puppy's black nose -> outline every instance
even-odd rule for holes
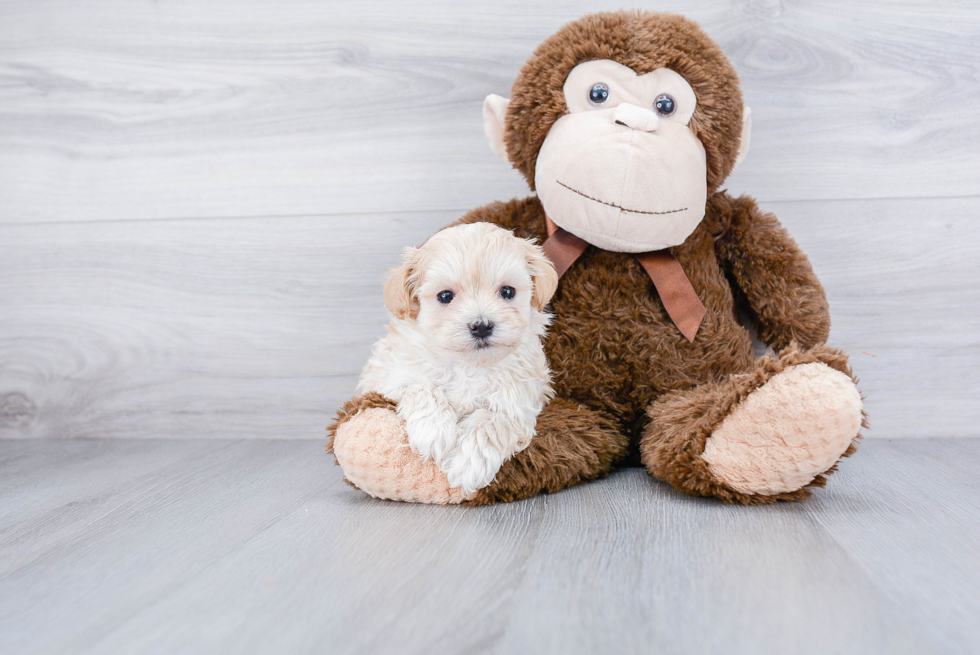
[[[485,339],[492,334],[493,327],[493,323],[489,321],[480,321],[471,324],[468,326],[471,334],[474,338]]]

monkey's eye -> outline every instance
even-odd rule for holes
[[[661,94],[655,101],[654,105],[657,112],[660,116],[668,117],[675,113],[676,109],[676,104],[674,98],[667,94]]]
[[[514,288],[509,286],[503,286],[500,290],[500,295],[503,299],[507,300],[514,299],[516,292]]]
[[[446,290],[444,290],[437,295],[438,301],[443,304],[449,304],[453,300],[454,296],[453,292]]]
[[[603,83],[597,83],[589,90],[589,103],[594,106],[601,106],[609,99],[609,87]]]

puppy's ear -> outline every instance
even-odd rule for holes
[[[401,319],[417,317],[419,308],[418,301],[415,296],[416,276],[416,270],[419,258],[419,249],[413,248],[406,248],[403,253],[403,263],[397,268],[392,270],[384,286],[384,297],[385,305],[389,312],[397,318]]]
[[[538,311],[542,311],[556,291],[559,278],[553,264],[544,254],[542,248],[530,241],[526,241],[526,259],[533,286],[531,303]]]

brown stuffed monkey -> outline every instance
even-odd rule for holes
[[[694,22],[675,15],[626,11],[590,15],[567,25],[541,44],[519,73],[509,100],[490,95],[483,110],[490,146],[522,173],[536,196],[489,204],[465,215],[461,222],[488,221],[541,241],[562,277],[551,305],[555,318],[545,344],[557,396],[541,412],[532,444],[505,463],[491,485],[464,499],[431,461],[423,461],[408,448],[404,426],[387,398],[370,393],[347,402],[329,430],[329,446],[350,483],[377,497],[420,502],[483,504],[521,499],[603,476],[618,464],[638,459],[650,474],[684,492],[748,504],[804,499],[851,452],[864,420],[861,399],[844,353],[824,345],[831,327],[825,294],[807,259],[773,214],[762,212],[751,197],[734,198],[718,189],[749,148],[750,112],[743,104],[736,73],[721,50]],[[753,322],[760,339],[777,354],[755,358],[749,331],[738,322],[739,311]]]

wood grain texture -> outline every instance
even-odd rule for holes
[[[36,480],[32,495],[0,495],[0,651],[28,655],[48,653],[260,653],[267,652],[392,653],[589,653],[604,652],[713,653],[970,653],[980,637],[974,618],[980,610],[980,491],[980,439],[871,441],[808,503],[746,509],[679,495],[636,468],[551,496],[484,508],[434,507],[377,501],[339,483],[339,471],[314,443],[302,441],[0,441],[0,480]]]
[[[613,4],[598,2],[497,4],[490,10],[475,3],[246,1],[136,3],[43,0],[0,5],[0,437],[241,437],[321,439],[332,410],[351,394],[370,345],[384,328],[379,283],[400,252],[479,203],[525,193],[523,182],[490,154],[481,137],[480,104],[485,93],[504,91],[533,47],[566,20]],[[980,130],[973,111],[980,96],[980,12],[968,3],[899,1],[888,3],[694,2],[657,5],[697,18],[721,42],[739,69],[756,120],[752,155],[730,181],[729,190],[751,192],[778,213],[809,254],[831,297],[835,344],[852,353],[876,436],[977,436],[980,381],[980,232],[979,228]]]
[[[860,562],[862,570],[886,596],[901,606],[914,608],[915,619],[925,630],[926,635],[943,645],[932,652],[974,652],[980,642],[978,632],[962,633],[960,627],[975,624],[980,611],[980,543],[977,519],[980,515],[980,470],[977,466],[978,440],[891,440],[884,449],[876,443],[865,445],[869,461],[856,465],[854,475],[842,475],[832,493],[816,495],[803,509],[824,529],[833,534],[837,543]],[[892,544],[887,554],[878,551],[878,540]],[[893,558],[903,558],[899,566]],[[868,494],[869,486],[877,490]]]
[[[403,244],[417,243],[456,215],[428,213],[421,215],[327,217],[5,226],[0,241],[0,304],[4,309],[0,340],[0,435],[63,438],[91,436],[171,436],[175,437],[242,436],[325,439],[325,428],[335,408],[350,396],[371,344],[383,331],[388,319],[380,291],[387,267],[396,265]]]
[[[321,439],[334,409],[351,396],[370,347],[387,322],[380,285],[403,245],[418,244],[457,215],[446,212],[421,213],[228,220],[145,221],[0,226],[0,427],[4,437],[240,437]],[[977,436],[980,407],[975,401],[980,387],[980,279],[980,199],[765,203],[763,208],[776,212],[809,255],[830,296],[833,320],[831,343],[851,353],[873,426],[868,436]]]
[[[622,8],[618,0],[468,2],[257,0],[134,2],[126,0],[4,2],[0,8],[0,222],[292,215],[399,211],[462,210],[525,192],[522,180],[492,156],[482,137],[481,102],[488,93],[506,94],[519,68],[538,43],[565,22],[592,11]],[[768,200],[977,195],[980,166],[980,127],[974,115],[980,95],[980,11],[975,4],[956,0],[872,2],[690,1],[670,0],[647,7],[684,13],[699,21],[720,42],[739,70],[748,104],[754,108],[753,152],[728,185]]]
[[[379,285],[400,251],[477,205],[526,193],[520,177],[492,156],[484,141],[480,113],[484,95],[505,92],[533,47],[568,19],[622,4],[608,0],[549,2],[239,0],[132,2],[128,0],[0,2],[0,653],[597,653],[971,653],[980,641],[980,439],[870,439],[808,503],[747,509],[681,496],[635,468],[556,495],[485,508],[407,506],[373,500],[346,486],[321,447],[331,412],[350,395],[369,348],[387,320]],[[647,7],[682,12],[703,23],[736,64],[754,119],[753,150],[727,186],[759,197],[801,243],[828,290],[834,323],[831,342],[852,354],[876,437],[960,437],[980,435],[980,122],[980,7],[955,0],[870,2],[668,1]]]

